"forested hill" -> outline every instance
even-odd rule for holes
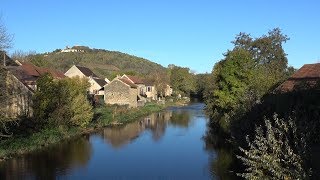
[[[34,64],[39,66],[55,68],[65,73],[73,64],[87,67],[93,70],[98,76],[112,78],[118,74],[126,73],[127,74],[145,76],[153,72],[160,71],[165,71],[166,68],[158,64],[146,59],[127,54],[115,51],[111,51],[100,49],[91,49],[87,47],[81,46],[80,49],[78,45],[80,52],[63,52],[59,49],[49,53],[28,55],[26,59],[30,61]],[[72,47],[73,50],[76,47]]]

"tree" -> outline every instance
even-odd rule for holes
[[[1,19],[0,17],[0,51],[3,51],[12,47],[12,45],[13,35],[12,35],[8,33],[6,28]]]
[[[294,121],[290,118],[286,120],[280,118],[275,114],[272,120],[265,119],[265,127],[260,126],[256,128],[256,133],[253,141],[251,143],[248,137],[247,140],[249,149],[247,150],[240,148],[244,155],[242,156],[237,156],[247,167],[245,173],[240,173],[239,175],[247,179],[307,179],[310,172],[305,166],[306,146],[305,138],[302,135],[302,133],[298,132]]]
[[[170,78],[168,73],[164,71],[156,71],[153,75],[148,77],[147,80],[153,82],[157,91],[158,95],[163,97],[164,96],[167,89],[167,86],[170,85]]]
[[[205,94],[207,108],[207,111],[213,121],[223,122],[224,121],[226,125],[230,124],[229,119],[237,118],[251,108],[255,103],[259,102],[261,97],[262,97],[285,79],[292,73],[292,68],[287,67],[287,60],[286,55],[281,45],[290,39],[287,36],[282,34],[280,28],[275,28],[259,38],[252,38],[249,34],[243,33],[238,34],[233,42],[234,48],[225,54],[225,58],[218,63],[213,69],[211,81]],[[227,118],[220,121],[221,118]]]
[[[62,125],[79,126],[83,127],[87,125],[92,119],[93,115],[92,108],[90,104],[86,98],[86,92],[89,85],[87,80],[78,78],[68,78],[61,80],[55,80],[48,74],[39,78],[37,82],[37,91],[35,92],[34,99],[33,107],[34,111],[34,115],[37,121],[44,125],[48,124],[53,125]]]
[[[229,119],[220,119],[224,116],[227,117],[231,116],[235,113],[237,108],[241,107],[242,105],[246,104],[246,95],[250,88],[250,84],[253,74],[254,62],[250,53],[243,49],[237,49],[228,52],[225,56],[225,59],[216,64],[212,74],[212,84],[208,86],[205,94],[207,109],[208,113],[212,120],[217,122],[222,127],[227,131],[229,126]]]
[[[6,82],[7,72],[4,68],[2,63],[0,63],[0,134],[1,136],[3,131],[7,131],[7,129],[5,125],[6,118],[5,113],[7,102],[9,97],[7,91],[7,86]],[[0,52],[3,52],[3,56],[6,56],[5,51],[6,50],[12,46],[12,42],[13,36],[8,33],[6,28],[0,17]],[[0,57],[1,59],[4,57]]]
[[[189,93],[195,92],[195,80],[194,75],[190,73],[190,69],[176,66],[175,66],[170,69],[170,75],[171,85],[173,89],[173,91],[177,94],[182,93],[180,94],[188,96],[191,94]]]

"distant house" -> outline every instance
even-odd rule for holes
[[[157,100],[158,94],[157,90],[153,81],[149,80],[145,80],[145,94],[148,99],[153,100]]]
[[[138,92],[137,90],[138,86],[132,83],[132,82],[125,78],[115,78],[115,79],[111,81],[111,82],[104,86],[104,93],[105,91],[104,97],[105,103],[108,104],[128,105],[130,108],[134,108],[138,106],[137,103]]]
[[[11,118],[15,118],[19,116],[28,116],[26,117],[32,116],[33,112],[32,107],[32,97],[34,93],[37,88],[37,81],[39,77],[47,73],[51,75],[54,79],[61,79],[65,77],[63,73],[47,68],[41,68],[34,65],[30,63],[21,63],[20,67],[16,64],[17,65],[8,66],[4,66],[7,73],[6,81],[8,94],[9,98],[7,102],[6,112],[6,116]]]
[[[89,68],[75,65],[73,65],[65,74],[65,76],[70,77],[75,77],[77,76],[81,78],[87,78],[89,83],[90,83],[90,86],[88,90],[90,94],[97,95],[104,95],[104,86],[109,82],[110,82],[107,78],[103,79],[99,78],[96,74],[92,72]]]
[[[306,64],[303,66],[297,71],[289,78],[286,81],[276,88],[275,92],[288,92],[304,90],[313,88],[320,89],[320,63],[316,63],[318,64]]]

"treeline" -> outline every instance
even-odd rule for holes
[[[233,42],[234,46],[232,50],[228,50],[224,55],[225,57],[215,65],[209,79],[207,86],[204,91],[204,96],[206,104],[206,111],[210,118],[210,132],[207,138],[212,139],[217,143],[216,137],[222,138],[234,148],[234,153],[238,156],[237,160],[241,167],[238,171],[238,175],[248,179],[308,179],[311,171],[310,157],[307,156],[309,148],[318,143],[319,135],[317,129],[320,127],[319,122],[319,103],[315,99],[319,98],[319,93],[309,88],[308,92],[304,91],[288,93],[279,93],[272,90],[293,74],[294,68],[288,66],[288,61],[285,53],[283,49],[283,44],[290,39],[277,28],[268,32],[268,34],[255,38],[245,33],[239,33]]]

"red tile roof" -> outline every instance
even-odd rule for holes
[[[132,82],[125,78],[119,78],[119,80],[130,86],[132,88],[137,88],[137,85],[133,84]]]
[[[278,87],[277,86],[276,91],[287,92],[301,89],[311,88],[315,86],[316,84],[320,82],[320,63],[316,63],[318,64],[306,64],[302,67],[296,72],[287,80]]]
[[[47,68],[44,68],[38,67],[30,63],[22,63],[22,68],[25,73],[30,76],[38,77],[45,74],[45,73],[49,73],[53,78],[60,79],[64,78],[65,76],[64,74],[58,71]]]
[[[144,84],[143,80],[140,78],[136,76],[134,76],[126,75],[123,77],[127,76],[126,77],[135,84]]]

